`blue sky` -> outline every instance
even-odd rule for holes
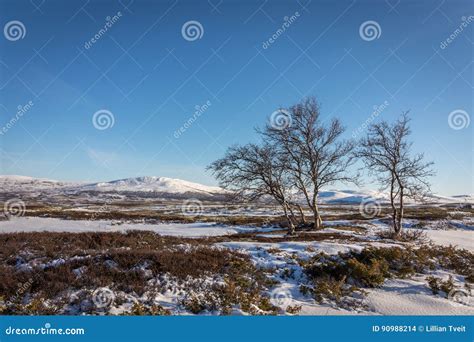
[[[296,103],[305,96],[316,96],[322,104],[323,118],[339,117],[347,128],[347,138],[373,115],[374,107],[387,103],[375,120],[393,120],[404,110],[411,110],[414,149],[434,161],[437,175],[433,180],[433,190],[447,195],[473,192],[473,123],[467,125],[473,114],[473,27],[474,3],[470,1],[303,1],[155,1],[127,0],[117,1],[1,0],[0,5],[1,26],[5,28],[12,21],[22,22],[20,37],[6,31],[0,38],[0,129],[5,128],[0,136],[0,173],[25,175],[63,180],[107,180],[145,175],[167,176],[210,184],[216,183],[204,168],[233,144],[255,141],[254,127],[263,125],[274,110]],[[94,112],[106,110],[113,114],[113,126],[100,130],[93,125]],[[189,21],[198,21],[199,37],[182,35],[182,26]],[[359,27],[368,21],[376,22],[376,37],[361,35]],[[116,19],[106,32],[99,33],[114,14]],[[190,123],[177,138],[174,133],[191,119]],[[17,119],[18,105],[28,109]],[[462,120],[448,123],[452,112]],[[86,49],[86,45],[97,33],[99,38]],[[291,22],[283,32],[277,33],[284,25],[286,19]],[[272,36],[276,37],[271,44],[265,44]],[[195,115],[197,105],[202,109]]]

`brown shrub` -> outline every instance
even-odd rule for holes
[[[410,242],[425,243],[429,241],[427,234],[423,230],[417,229],[404,229],[397,234],[391,230],[383,230],[377,232],[377,236],[383,239],[387,239],[394,240],[402,242]]]
[[[263,292],[273,284],[263,271],[257,269],[251,262],[249,256],[227,249],[208,246],[216,240],[163,237],[150,232],[130,232],[126,233],[81,233],[77,234],[57,233],[30,233],[0,234],[0,241],[4,247],[0,252],[0,294],[7,302],[6,314],[30,314],[36,312],[50,312],[36,302],[48,301],[52,303],[49,307],[60,313],[68,313],[64,306],[71,303],[70,294],[79,291],[83,300],[72,303],[77,306],[84,300],[90,301],[92,292],[97,288],[106,287],[117,293],[126,293],[136,297],[144,294],[169,290],[169,286],[179,284],[183,293],[196,293],[198,300],[188,297],[181,303],[193,312],[204,311],[218,311],[223,314],[230,313],[233,307],[240,306],[243,311],[259,314],[266,312],[261,306],[266,306]],[[151,302],[137,304],[128,314],[168,314]],[[200,280],[205,278],[221,280],[214,285],[204,286]],[[169,278],[173,282],[147,282],[152,278],[157,279],[163,276]],[[91,303],[82,312],[94,313],[94,307]],[[26,306],[21,304],[26,298],[29,304]],[[219,283],[224,279],[225,285]]]
[[[382,285],[386,278],[395,277],[406,277],[415,273],[426,273],[434,269],[439,268],[465,276],[466,281],[471,278],[474,265],[474,254],[464,249],[457,249],[451,246],[447,247],[431,245],[423,245],[418,248],[409,247],[405,248],[394,247],[390,248],[366,248],[359,252],[342,253],[336,256],[329,256],[322,253],[314,257],[309,261],[302,263],[305,273],[313,281],[313,286],[300,286],[300,291],[304,293],[311,293],[319,301],[325,298],[338,302],[345,296],[359,287],[376,287]],[[445,282],[441,282],[435,278],[428,278],[429,285],[434,293],[441,291],[448,293],[453,289],[452,278]],[[350,288],[350,284],[358,287]]]

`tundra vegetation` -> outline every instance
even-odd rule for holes
[[[451,240],[436,241],[430,233],[442,233],[454,227],[464,235],[464,226],[472,225],[473,208],[456,204],[427,206],[406,206],[407,197],[421,200],[428,194],[432,163],[426,162],[423,155],[412,152],[408,114],[404,113],[393,123],[382,121],[367,126],[366,136],[357,141],[344,139],[344,126],[339,119],[323,120],[318,102],[312,97],[282,111],[287,123],[283,126],[271,122],[256,130],[260,142],[231,146],[223,156],[208,167],[226,190],[225,200],[202,199],[199,210],[190,215],[182,214],[182,199],[164,199],[152,194],[108,194],[92,193],[45,197],[31,197],[21,221],[45,220],[50,225],[86,221],[87,227],[103,225],[118,231],[33,231],[0,233],[0,314],[14,315],[51,314],[107,314],[116,315],[245,314],[258,315],[327,313],[329,309],[388,314],[370,303],[369,297],[377,293],[396,297],[400,294],[392,288],[425,289],[413,294],[412,313],[418,313],[419,303],[430,306],[430,312],[466,313],[473,309],[469,301],[474,280],[473,272],[474,255],[470,246],[461,244],[465,249],[450,246]],[[322,192],[331,185],[342,183],[361,184],[361,171],[358,161],[388,195],[387,205],[381,207],[376,217],[368,218],[355,205],[322,203]],[[224,233],[200,233],[193,237],[182,234],[188,224],[197,222],[201,226],[245,228]],[[152,231],[162,225],[178,236],[168,236],[168,231]],[[0,225],[16,219],[5,216]],[[402,229],[403,218],[410,229]]]

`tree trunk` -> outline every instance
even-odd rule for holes
[[[399,217],[400,215],[398,210],[396,209],[394,217],[394,230],[395,236],[398,236],[400,233],[401,229]]]
[[[397,226],[397,222],[398,212],[396,207],[395,204],[394,186],[395,180],[394,176],[392,175],[390,191],[390,202],[392,210],[392,224],[394,233],[397,234],[399,230]]]
[[[285,216],[288,222],[288,235],[294,235],[295,233],[295,227],[292,218],[289,214],[288,212],[290,208],[288,207],[287,203],[285,203],[281,206],[283,206]]]
[[[399,235],[402,227],[402,221],[404,213],[404,205],[403,200],[404,194],[404,190],[402,186],[400,186],[400,190],[399,207],[397,218],[397,227],[396,234]]]
[[[289,213],[290,218],[292,221],[295,226],[298,223],[296,217],[296,216],[290,204],[287,204],[287,206]]]
[[[316,230],[320,230],[322,226],[322,220],[319,213],[319,209],[317,204],[316,204],[313,209],[314,222],[313,229]]]
[[[301,219],[302,224],[306,224],[306,219],[302,209],[301,205],[297,204],[297,207],[299,211]]]

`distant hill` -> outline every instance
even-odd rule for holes
[[[196,198],[222,200],[228,192],[220,187],[206,185],[173,178],[149,176],[121,179],[107,182],[90,183],[80,182],[68,182],[13,175],[0,176],[0,193],[42,193],[51,196],[56,193],[61,195],[86,193],[91,194],[117,194],[125,196],[163,198]],[[358,204],[364,201],[371,201],[388,202],[385,194],[370,190],[331,190],[321,192],[319,196],[321,203],[334,204]],[[429,198],[429,202],[443,204],[466,203],[474,203],[473,195],[443,196],[434,194]]]

